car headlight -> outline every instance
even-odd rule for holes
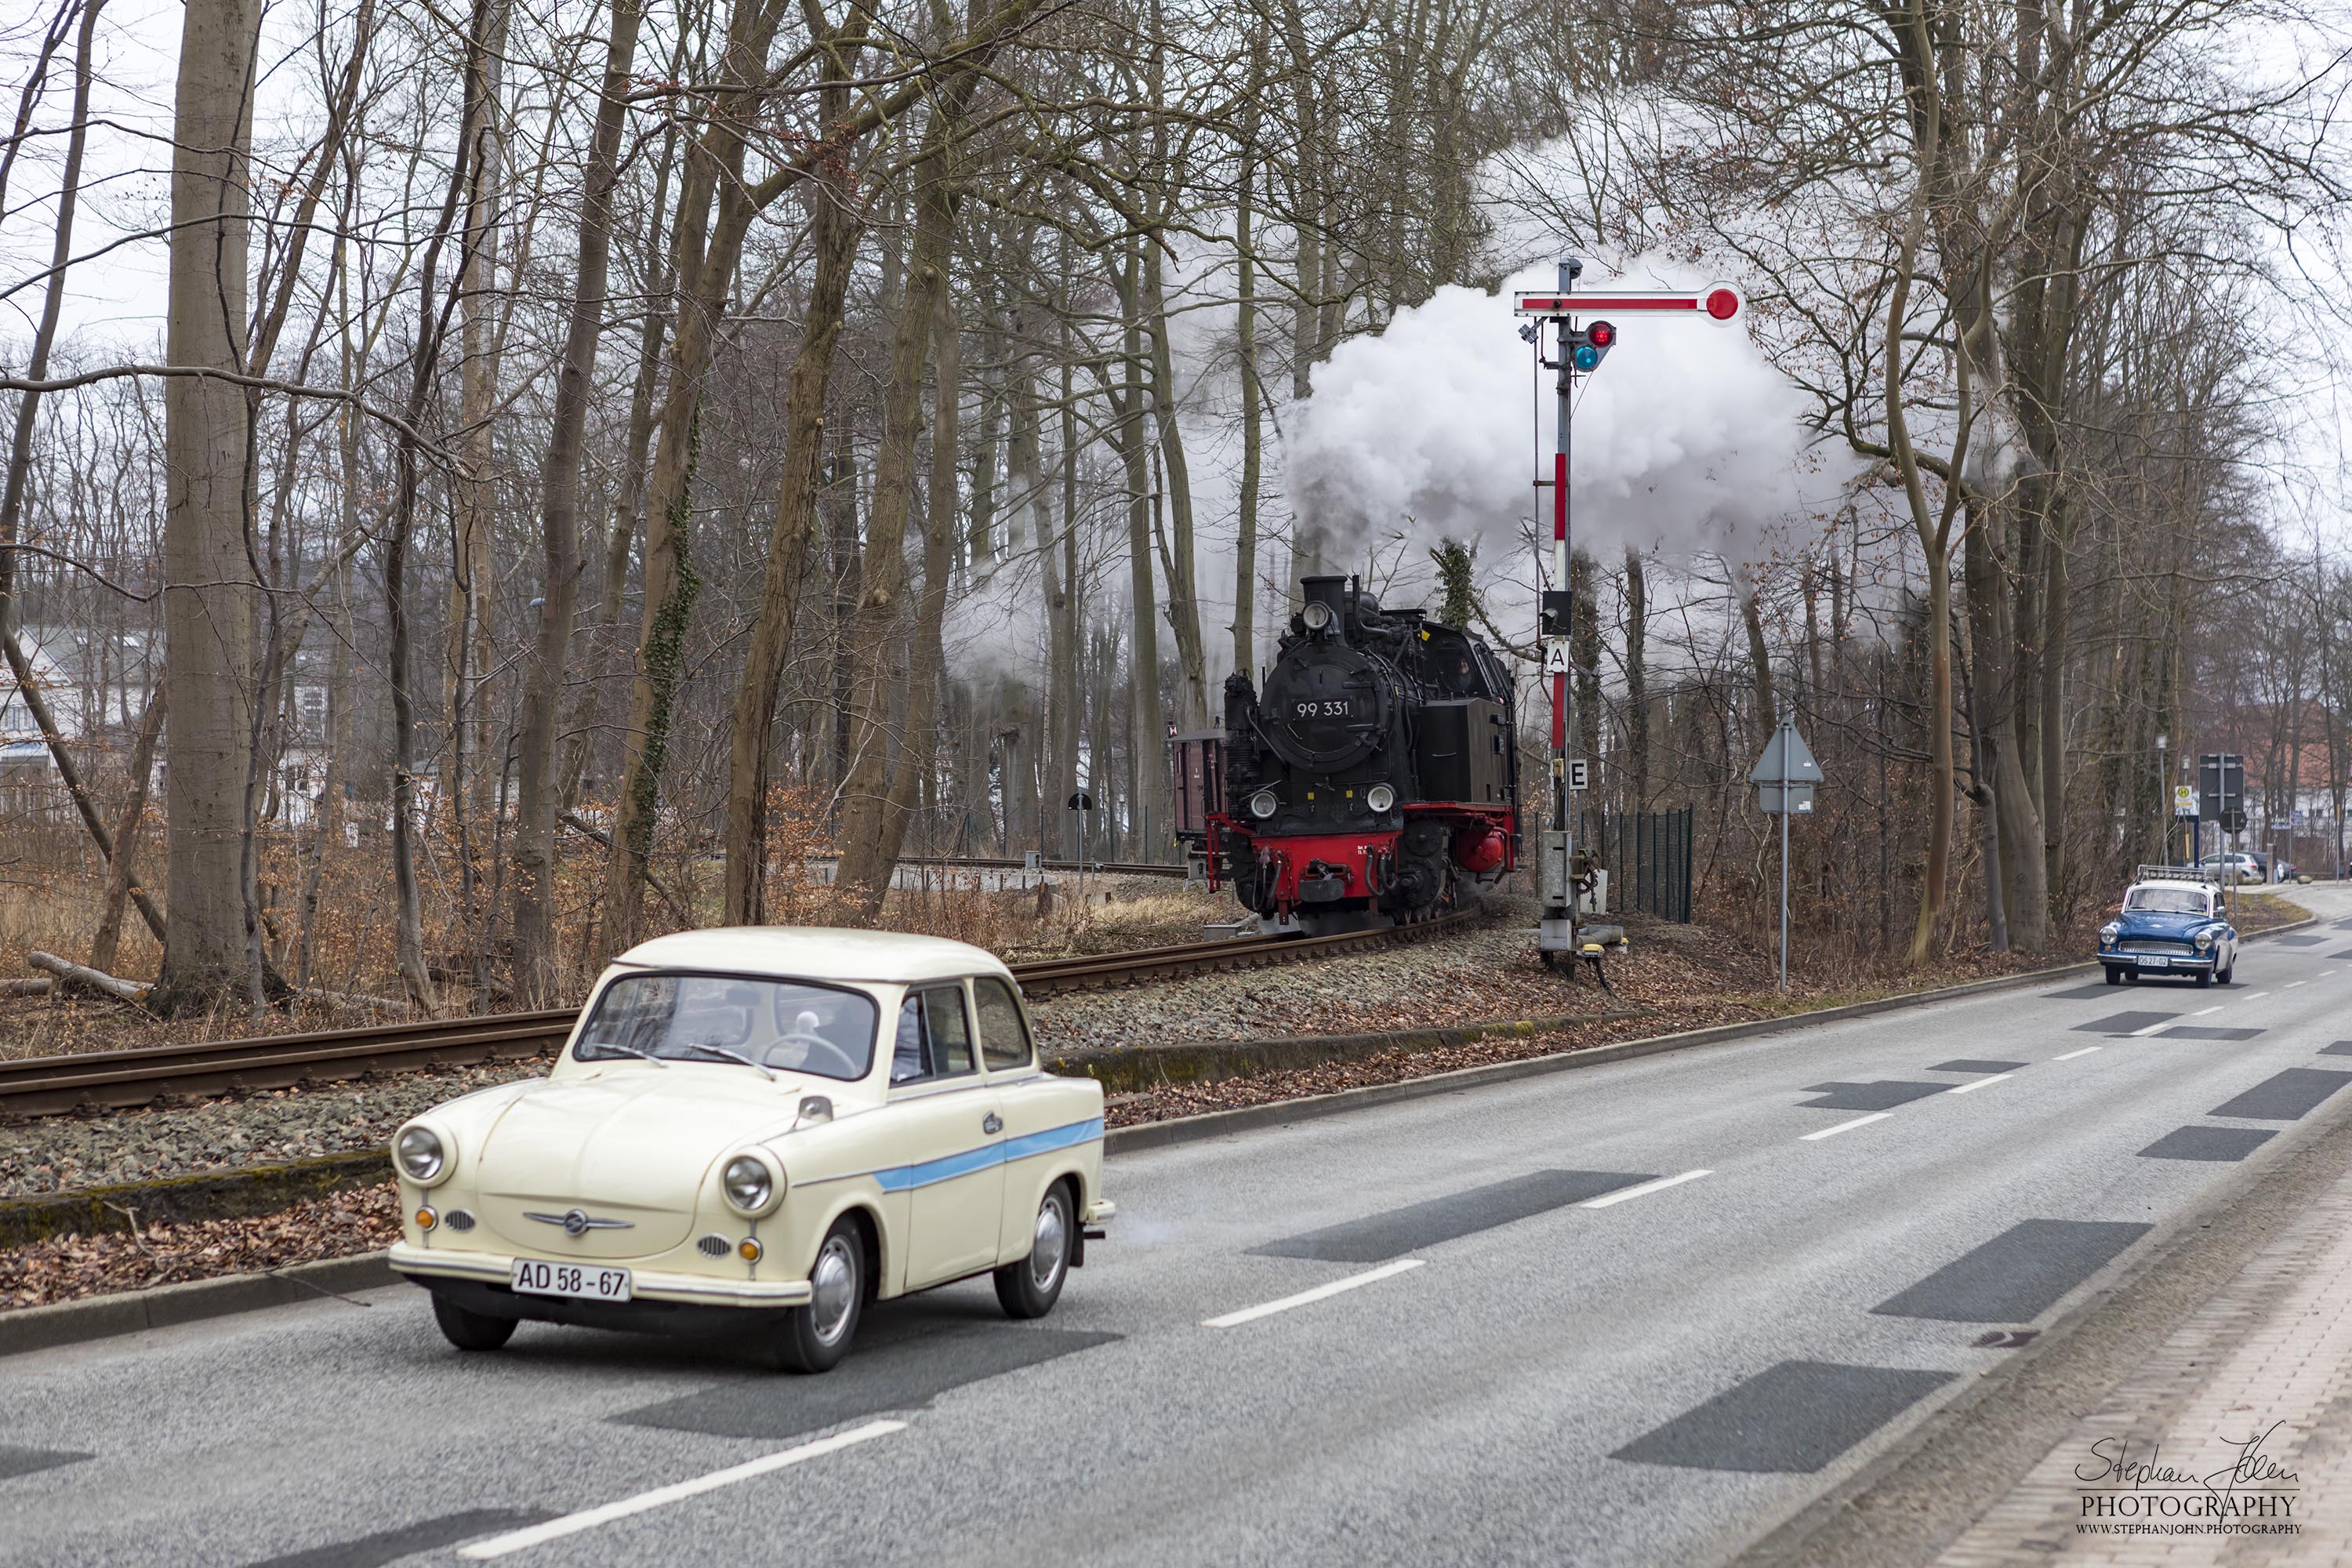
[[[1279,799],[1271,789],[1262,789],[1252,795],[1249,801],[1249,809],[1253,816],[1262,820],[1271,817],[1279,807]]]
[[[2110,922],[2101,928],[2099,934],[2103,942],[2113,943],[2119,935],[2121,928],[2119,922]]]
[[[439,1134],[425,1125],[412,1125],[399,1131],[394,1143],[395,1162],[402,1174],[417,1185],[432,1185],[446,1175],[449,1167],[446,1147]]]
[[[1301,608],[1301,621],[1308,631],[1320,632],[1329,627],[1333,619],[1333,614],[1328,605],[1320,601],[1310,601]]]
[[[1373,784],[1367,792],[1365,798],[1367,806],[1375,814],[1383,814],[1391,810],[1395,805],[1395,795],[1393,789],[1386,784]]]
[[[2201,951],[2210,947],[2214,939],[2211,931],[2199,931],[2193,939],[2195,946]]]
[[[730,1160],[722,1173],[722,1188],[729,1205],[748,1215],[757,1216],[772,1207],[780,1185],[779,1173],[768,1163],[756,1155],[745,1153]]]

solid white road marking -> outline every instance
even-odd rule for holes
[[[1294,1308],[1307,1305],[1423,1266],[1422,1259],[1401,1259],[1360,1274],[1348,1277],[1286,1298],[1203,1321],[1202,1326],[1216,1329],[1230,1328]]]
[[[1890,1117],[1892,1112],[1879,1112],[1865,1115],[1831,1128],[1802,1135],[1800,1141],[1820,1141]]]
[[[1655,1180],[1613,1192],[1586,1202],[1580,1205],[1590,1209],[1599,1209],[1699,1179],[1713,1173],[1711,1170],[1701,1169]]]
[[[1953,1089],[1950,1092],[1956,1094],[1962,1094],[1970,1092],[2013,1077],[2014,1073],[2000,1073],[1979,1079]]]
[[[465,1546],[457,1554],[470,1560],[489,1560],[734,1484],[904,1429],[907,1423],[882,1418],[839,1434],[687,1480]]]
[[[2163,1020],[2131,1032],[2128,1037],[2147,1037],[2171,1026],[2179,1020],[2176,1016],[2168,1016]]]
[[[2094,1046],[2081,1048],[2051,1059],[2054,1061],[2065,1061],[2097,1052],[2104,1047]]]

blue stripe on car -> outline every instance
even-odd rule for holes
[[[877,1183],[886,1193],[906,1191],[974,1173],[1002,1163],[1006,1163],[1099,1139],[1104,1131],[1102,1119],[1094,1118],[926,1162],[874,1172]]]

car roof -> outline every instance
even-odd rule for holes
[[[625,965],[668,969],[698,969],[822,980],[848,980],[881,983],[916,983],[980,973],[1011,976],[1003,960],[980,947],[942,938],[884,931],[798,927],[729,927],[676,932],[638,944],[614,961]]]
[[[2209,884],[2192,881],[2166,879],[2139,882],[2132,885],[2128,891],[2153,889],[2189,891],[2210,895],[2213,890]]]

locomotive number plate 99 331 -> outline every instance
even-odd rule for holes
[[[519,1258],[513,1264],[511,1288],[518,1292],[581,1298],[593,1300],[625,1302],[631,1300],[631,1274],[627,1268],[557,1263]]]
[[[1292,717],[1296,719],[1308,719],[1328,718],[1349,719],[1356,717],[1356,704],[1349,699],[1301,700],[1295,704]]]

